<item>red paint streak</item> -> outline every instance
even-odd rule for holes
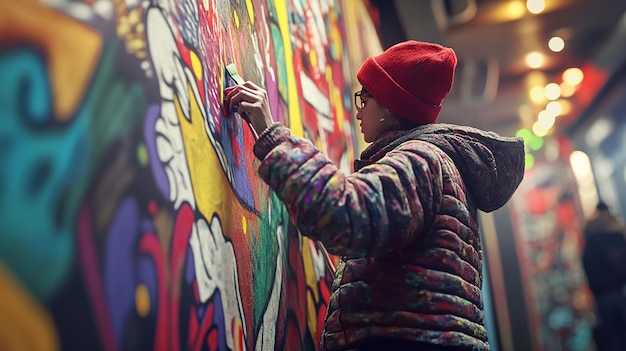
[[[330,297],[330,291],[328,286],[324,280],[320,280],[319,287],[320,285],[321,300],[324,301],[329,301]]]
[[[148,233],[142,236],[139,248],[140,252],[148,254],[153,260],[155,265],[156,275],[162,279],[158,279],[158,304],[156,327],[154,343],[154,349],[159,351],[167,349],[168,342],[168,338],[170,330],[175,330],[175,324],[168,324],[169,319],[167,313],[167,305],[168,303],[166,286],[163,277],[165,277],[165,263],[163,257],[162,252],[158,238],[152,233]]]
[[[211,329],[206,339],[206,340],[209,350],[217,350],[218,348],[218,330],[214,328],[212,329]]]
[[[194,297],[194,301],[198,302],[199,304],[200,300],[198,285],[197,280],[193,280],[192,284],[192,288]]]
[[[189,321],[188,340],[189,340],[188,344],[191,344],[191,340],[193,340],[194,336],[198,335],[199,326],[198,321],[197,308],[194,306],[189,306]]]
[[[149,201],[148,206],[149,213],[154,217],[156,215],[158,208],[158,207],[155,201],[154,200],[150,200],[152,201]]]
[[[230,136],[233,153],[233,157],[235,165],[237,168],[241,167],[241,160],[242,154],[241,149],[238,143],[235,132],[234,134],[233,132]],[[245,123],[247,122],[243,122],[241,123]]]
[[[190,337],[190,344],[192,345],[191,350],[202,350],[203,346],[203,342],[206,340],[204,336],[209,334],[212,326],[213,326],[214,313],[215,309],[214,307],[214,303],[210,303],[207,307],[207,311],[201,325],[198,330],[194,341],[192,337]]]
[[[303,319],[302,322],[293,319],[289,319],[286,324],[285,341],[285,349],[289,350],[296,349],[300,348],[302,344],[303,340],[301,336],[302,332],[300,331],[301,327],[300,328],[300,323],[305,323]]]
[[[237,345],[236,346],[238,350],[245,350],[244,344],[245,346],[245,341],[244,337],[243,328],[235,328],[235,326],[233,326],[233,328],[234,332],[238,335],[235,336],[238,341],[239,341]]]
[[[323,328],[325,320],[326,312],[326,306],[322,305],[323,308],[318,309],[317,322],[317,331],[316,335],[317,339],[315,340],[321,340]],[[325,284],[320,284],[323,285]]]
[[[104,294],[104,289],[101,280],[100,272],[97,261],[98,255],[94,249],[93,236],[91,229],[91,213],[88,208],[82,207],[79,212],[77,225],[78,229],[78,252],[82,266],[83,277],[89,294],[92,298],[93,308],[95,312],[95,317],[102,343],[103,350],[108,351],[113,351],[118,349],[115,343],[115,338],[108,309],[105,302],[106,298]]]
[[[170,275],[172,278],[170,284],[173,286],[179,286],[181,279],[181,274],[186,257],[188,244],[192,231],[194,220],[194,214],[188,203],[184,203],[181,207],[177,215],[174,228],[172,245]],[[177,327],[179,324],[179,308],[180,292],[177,288],[171,291],[170,310],[170,325]],[[170,341],[172,350],[178,350],[180,343],[180,337],[177,331],[172,333],[172,337]]]
[[[308,302],[302,303],[296,298],[281,299],[286,303],[286,308],[294,317],[288,319],[285,328],[285,335],[284,344],[286,349],[297,349],[302,343],[308,328],[306,328],[307,314],[307,306]],[[301,242],[297,240],[289,240],[288,253],[288,260],[287,262],[289,269],[293,274],[289,273],[289,278],[286,282],[285,290],[285,296],[292,297],[300,296],[301,297],[307,297],[307,287],[305,279],[305,272],[304,263],[302,259],[302,249]]]

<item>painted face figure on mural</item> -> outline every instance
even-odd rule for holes
[[[505,137],[471,127],[436,123],[443,101],[452,88],[457,59],[453,50],[434,43],[407,41],[391,47],[379,55],[370,57],[360,67],[356,77],[363,88],[354,95],[360,129],[368,145],[355,162],[354,172],[348,174],[340,169],[310,141],[293,135],[288,127],[274,121],[266,90],[249,81],[227,90],[224,107],[236,111],[247,119],[258,136],[253,151],[260,161],[258,173],[283,202],[301,234],[323,243],[329,252],[341,258],[336,270],[336,276],[320,342],[320,350],[490,350],[483,317],[482,284],[482,251],[477,220],[478,210],[490,212],[503,206],[510,198],[522,180],[524,169],[524,148],[522,139]]]

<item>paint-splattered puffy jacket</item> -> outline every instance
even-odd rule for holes
[[[258,172],[285,204],[291,217],[303,235],[322,242],[331,254],[343,257],[334,281],[320,347],[324,350],[341,350],[373,337],[399,338],[450,346],[456,350],[490,350],[483,321],[482,282],[482,253],[476,217],[478,209],[488,212],[503,206],[512,195],[523,177],[524,159],[523,141],[518,138],[507,138],[472,128],[443,124],[430,124],[408,131],[387,131],[363,151],[360,160],[355,161],[355,173],[347,174],[340,170],[309,141],[291,135],[287,127],[277,124],[263,132],[254,147],[254,152],[261,161]]]

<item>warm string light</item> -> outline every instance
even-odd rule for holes
[[[577,88],[583,80],[584,74],[580,68],[574,67],[566,69],[562,74],[560,83],[552,82],[545,83],[545,74],[539,70],[544,64],[546,58],[544,54],[540,52],[534,51],[526,55],[525,60],[528,67],[534,70],[529,73],[527,80],[529,85],[528,96],[530,100],[535,107],[545,104],[545,107],[531,120],[525,119],[526,126],[530,125],[530,129],[523,129],[527,132],[521,134],[530,133],[541,139],[551,133],[552,130],[556,124],[559,116],[570,114],[572,108],[571,103],[566,99],[572,97],[575,93]],[[558,53],[564,50],[565,46],[565,42],[560,36],[553,36],[548,42],[548,48],[553,52]],[[543,1],[527,1],[527,7],[530,12],[535,13],[542,11],[545,5]]]
[[[544,52],[534,51],[529,53],[524,57],[526,65],[531,69],[527,77],[528,95],[531,104],[520,107],[520,119],[525,127],[517,131],[516,135],[523,138],[526,145],[530,152],[526,152],[526,168],[531,168],[535,161],[536,152],[543,150],[544,156],[549,157],[546,148],[545,138],[554,128],[560,116],[568,115],[572,109],[572,104],[568,99],[574,95],[584,78],[584,73],[580,68],[574,67],[566,69],[562,74],[560,82],[546,82],[545,72],[540,71],[548,59]],[[597,195],[587,190],[588,177],[589,171],[588,159],[583,152],[573,152],[571,159],[572,166],[577,172],[577,176],[581,189],[586,191],[587,198],[591,199]],[[566,42],[563,37],[554,35],[547,42],[547,48],[554,54],[562,53],[566,48]],[[540,14],[545,10],[546,6],[545,0],[526,0],[526,10],[532,14]],[[536,115],[532,112],[538,110],[541,105],[545,106]],[[626,180],[626,170],[624,176]]]
[[[525,58],[525,63],[526,61],[527,66],[534,69],[539,68],[543,65],[544,61],[544,55],[538,52],[532,52],[528,54],[527,54]]]
[[[531,126],[528,129],[524,128],[519,130],[517,135],[524,138],[526,144],[530,150],[536,152],[540,150],[544,147],[544,138],[549,135],[554,128],[560,116],[569,114],[572,108],[571,103],[566,99],[573,95],[579,84],[583,81],[584,75],[582,71],[578,68],[569,68],[562,73],[562,83],[551,82],[546,84],[545,80],[536,78],[530,79],[533,83],[528,92],[530,100],[535,106],[540,106],[545,103],[545,108],[536,114],[536,118],[525,118],[526,124]],[[535,157],[532,152],[528,152],[526,159],[526,167],[529,168],[533,166],[535,161]]]
[[[538,14],[544,11],[545,9],[545,1],[543,0],[527,0],[526,3],[526,7],[528,11],[534,14]]]
[[[565,46],[565,42],[564,41],[561,37],[556,36],[551,38],[548,42],[548,46],[550,50],[557,53],[562,51],[563,50]]]

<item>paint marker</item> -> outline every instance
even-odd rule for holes
[[[236,67],[235,64],[231,63],[227,65],[226,65],[225,69],[228,76],[230,78],[238,85],[243,84],[244,82],[243,78],[239,75]],[[226,87],[224,90],[224,96],[228,95],[230,91],[231,91],[235,88],[231,86],[230,87]],[[237,112],[237,106],[233,108],[233,110],[229,113],[233,113]],[[247,122],[247,116],[242,116]],[[224,114],[228,116],[228,113]],[[225,112],[229,112],[227,111],[225,110]]]
[[[225,69],[228,76],[230,78],[238,85],[245,83],[244,79],[239,74],[236,67],[234,63],[229,63],[231,64],[226,65]],[[250,122],[248,117],[245,113],[239,114],[247,123],[255,139],[258,139],[258,135]],[[224,91],[224,97],[234,88],[232,87],[227,87]],[[232,110],[231,113],[237,112],[235,107],[233,112]]]
[[[237,84],[242,84],[245,82],[243,78],[239,75],[236,67],[235,64],[231,63],[225,67],[227,75]]]

